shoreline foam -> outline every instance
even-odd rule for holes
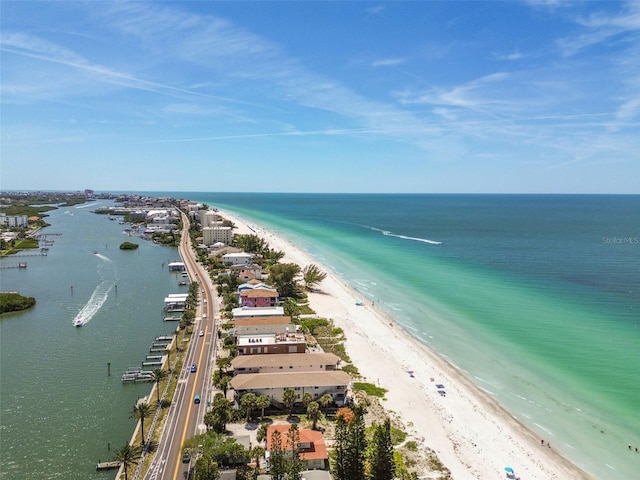
[[[325,271],[328,277],[319,285],[319,291],[309,293],[310,304],[319,316],[332,319],[336,326],[343,328],[346,338],[346,350],[362,376],[388,390],[384,407],[398,415],[412,433],[427,447],[435,451],[441,461],[456,479],[474,479],[505,478],[504,466],[511,466],[522,479],[590,479],[594,478],[552,448],[541,445],[537,435],[467,377],[463,372],[397,325],[392,316],[370,304],[356,305],[355,301],[361,294],[354,288],[344,283],[315,259],[292,243],[281,238],[262,226],[247,222],[233,213],[219,211],[222,216],[234,222],[239,234],[257,234],[268,242],[270,247],[285,252],[284,262],[293,262],[303,267],[313,263]],[[435,384],[445,384],[446,396],[439,395]],[[408,375],[407,370],[413,370],[413,376]]]

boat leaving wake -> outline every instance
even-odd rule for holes
[[[95,202],[93,203],[80,205],[75,207],[77,209],[82,209],[90,207],[97,205],[98,205],[102,202]]]
[[[117,281],[114,279],[105,279],[97,285],[87,303],[82,308],[75,317],[72,322],[74,326],[79,327],[83,326],[91,320],[105,303],[111,290]],[[99,253],[95,253],[95,255],[105,262],[112,263],[111,259]]]
[[[103,281],[96,287],[87,303],[82,308],[78,313],[73,320],[74,326],[80,326],[84,325],[90,321],[100,309],[108,298],[109,293],[115,284],[115,281]]]
[[[442,244],[442,242],[433,240],[427,239],[396,234],[392,233],[389,231],[384,230],[373,227],[368,227],[372,230],[380,232],[384,235],[412,241],[416,241],[429,244],[438,245]]]

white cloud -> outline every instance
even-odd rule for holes
[[[379,67],[387,67],[400,65],[405,63],[408,60],[405,58],[398,57],[396,58],[388,58],[376,60],[371,63],[372,67],[376,68]]]

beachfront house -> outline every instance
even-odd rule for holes
[[[273,334],[267,334],[236,336],[236,342],[238,355],[275,354],[283,354],[304,353],[306,350],[306,342],[305,335],[301,333],[285,331]]]
[[[264,317],[242,317],[232,319],[230,322],[233,326],[229,332],[236,342],[239,336],[270,334],[274,334],[288,330],[295,333],[297,327],[291,323],[291,316],[266,316]]]
[[[277,293],[277,290],[271,286],[257,279],[248,278],[250,279],[243,281],[246,282],[238,286],[237,291],[240,293],[246,290],[260,289],[264,289],[271,290]],[[240,279],[242,280],[241,274],[244,273],[249,277],[250,277],[252,273],[255,277],[255,273],[253,270],[249,270],[243,267],[238,273]]]
[[[302,479],[306,480],[333,480],[333,478],[328,470],[305,470],[301,472]],[[256,480],[272,480],[270,475],[266,474],[261,474],[256,477]]]
[[[249,253],[243,252],[238,253],[229,253],[222,256],[222,260],[225,264],[232,265],[251,265],[253,256],[254,255]]]
[[[337,355],[327,352],[320,352],[316,353],[277,354],[267,355],[244,355],[235,357],[231,363],[233,369],[234,375],[257,373],[265,374],[270,373],[295,372],[322,371],[331,371],[338,370],[340,359]]]
[[[297,446],[299,458],[302,462],[307,470],[328,470],[329,466],[329,458],[323,435],[320,431],[308,429],[298,429],[299,434],[298,445],[293,445],[289,440],[288,432],[290,428],[290,424],[281,424],[277,425],[272,425],[267,428],[267,443],[265,457],[267,461],[273,448],[272,442],[273,432],[278,431],[281,436],[281,448],[285,451],[292,452]]]
[[[239,292],[241,306],[261,308],[262,307],[270,307],[275,306],[279,298],[276,290],[269,288],[251,288]]]
[[[284,316],[284,307],[280,306],[264,307],[248,307],[245,306],[232,309],[232,317],[235,321],[236,318],[255,317],[264,317],[269,316],[276,317],[280,317]]]
[[[241,397],[246,393],[251,392],[258,396],[263,395],[269,396],[273,404],[285,408],[282,399],[285,390],[290,389],[295,390],[297,402],[301,402],[304,393],[310,393],[314,401],[326,394],[330,394],[338,407],[344,406],[351,379],[349,374],[341,370],[333,370],[331,371],[300,371],[280,373],[251,373],[233,376],[230,384],[234,391],[235,402],[240,402]]]

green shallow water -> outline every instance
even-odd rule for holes
[[[300,246],[362,294],[388,312],[413,335],[441,353],[514,414],[579,465],[600,478],[635,478],[640,457],[628,451],[627,444],[640,445],[640,278],[640,244],[605,244],[603,236],[637,231],[638,198],[515,198],[513,206],[506,197],[476,198],[461,196],[369,196],[221,194],[194,195],[190,197],[227,210],[271,229]]]

